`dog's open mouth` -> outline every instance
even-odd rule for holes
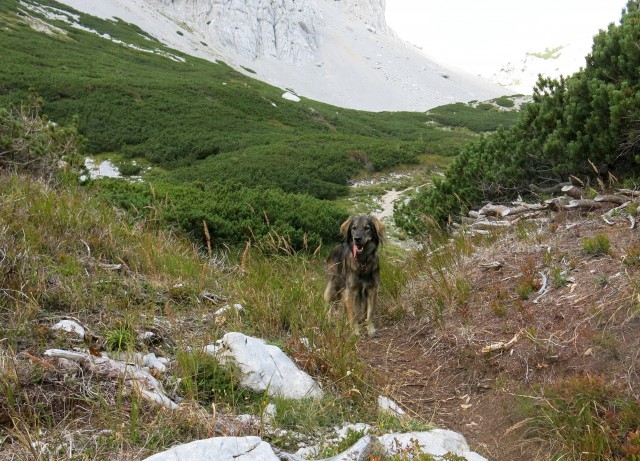
[[[356,255],[360,253],[363,251],[364,247],[364,245],[358,244],[354,244],[353,247],[353,255],[354,259],[358,256]]]

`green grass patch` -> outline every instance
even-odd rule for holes
[[[557,459],[594,461],[599,460],[635,460],[640,450],[640,402],[626,395],[623,391],[599,376],[582,376],[567,379],[542,387],[534,399],[524,402],[525,414],[531,418],[529,422],[535,433],[552,443],[558,450]]]
[[[446,126],[463,126],[468,128],[474,132],[479,133],[497,130],[501,126],[507,128],[514,124],[517,118],[517,114],[509,111],[492,111],[493,105],[489,103],[484,103],[478,104],[475,108],[467,104],[461,103],[455,103],[432,109],[428,112],[429,119]]]
[[[599,233],[596,236],[584,238],[582,242],[583,249],[582,250],[584,254],[595,256],[598,255],[609,255],[611,248],[611,243],[609,239],[606,235],[607,234]]]

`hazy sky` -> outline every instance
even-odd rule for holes
[[[391,0],[386,0],[386,15],[388,24],[405,40],[423,48],[423,52],[440,62],[476,73],[491,71],[508,62],[522,58],[526,52],[541,52],[547,47],[551,48],[561,45],[571,44],[584,49],[583,56],[590,52],[593,36],[601,29],[605,29],[610,22],[618,23],[623,9],[627,0]]]

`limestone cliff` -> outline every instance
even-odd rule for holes
[[[308,62],[316,58],[316,52],[323,39],[316,26],[324,22],[323,12],[328,6],[336,7],[351,19],[366,25],[369,32],[391,34],[384,17],[385,0],[147,0],[151,4],[156,3],[157,7],[190,26],[199,29],[212,43],[217,43],[243,57],[252,60],[264,57],[272,57],[292,63]]]

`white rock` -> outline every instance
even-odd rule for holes
[[[206,352],[214,354],[222,361],[232,361],[236,363],[243,375],[241,379],[241,385],[255,392],[266,392],[271,396],[279,396],[292,399],[311,398],[320,398],[324,394],[317,383],[306,373],[300,370],[291,359],[284,354],[278,347],[266,344],[262,339],[250,337],[240,333],[232,332],[224,335],[219,345],[210,345],[205,348]]]
[[[271,403],[269,403],[265,408],[263,414],[263,419],[269,424],[273,423],[274,420],[277,414],[277,409],[275,404]]]
[[[142,357],[143,366],[155,369],[163,373],[166,372],[166,365],[169,361],[165,358],[156,357],[155,353],[149,353]]]
[[[144,461],[261,461],[280,461],[269,444],[263,441],[258,437],[218,437],[214,438],[196,441],[174,447],[164,452],[159,453],[145,459]]]
[[[400,408],[398,404],[392,400],[384,396],[378,396],[378,405],[380,410],[395,416],[401,416],[405,414],[404,409]]]
[[[300,102],[300,98],[296,95],[290,92],[285,92],[282,96],[282,98],[288,100],[296,102]]]
[[[219,309],[214,312],[214,315],[217,316],[221,315],[227,312],[232,310],[239,311],[243,310],[243,306],[241,304],[237,303],[236,304],[230,305],[228,304]]]
[[[85,334],[85,329],[80,325],[76,322],[71,320],[63,320],[52,326],[52,330],[60,330],[64,331],[68,333],[73,333],[79,337],[79,338],[83,338]]]
[[[389,453],[394,454],[404,450],[409,449],[418,445],[421,452],[427,454],[438,456],[442,456],[448,453],[453,453],[467,458],[467,460],[480,461],[488,461],[476,453],[471,451],[464,437],[460,434],[449,430],[441,429],[434,429],[434,430],[422,432],[398,433],[386,434],[378,438],[385,447]]]
[[[333,457],[326,459],[322,461],[364,461],[370,458],[371,452],[380,446],[379,442],[374,436],[366,435],[360,439],[348,449],[341,453]]]
[[[113,163],[108,160],[104,160],[98,163],[91,158],[86,156],[85,161],[85,165],[89,173],[90,177],[95,179],[100,178],[119,178],[122,176],[119,170]]]
[[[364,434],[368,433],[371,428],[370,424],[362,423],[357,423],[353,424],[346,424],[341,428],[336,431],[339,440],[342,440],[346,438],[349,432],[349,431],[354,432],[360,432]]]

